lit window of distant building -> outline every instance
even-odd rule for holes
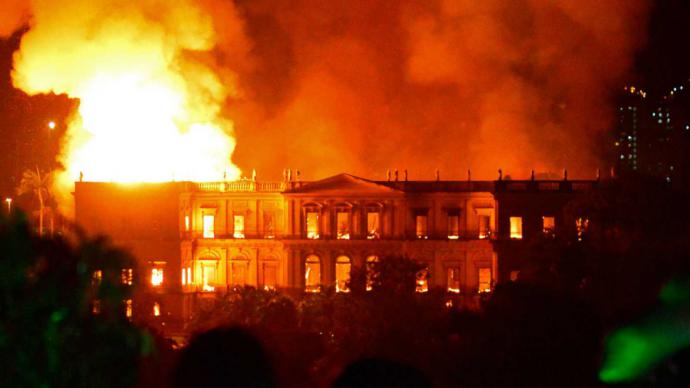
[[[543,216],[542,219],[542,230],[544,234],[549,235],[554,235],[555,231],[555,217],[551,216]]]
[[[428,218],[426,213],[419,213],[415,215],[415,234],[418,239],[428,239]]]
[[[156,317],[160,316],[161,314],[160,304],[158,302],[154,302],[153,309],[153,315]]]
[[[490,237],[490,231],[491,233],[490,224],[490,216],[488,215],[479,215],[478,219],[479,229],[478,235],[479,239],[486,239]]]
[[[491,278],[492,276],[490,268],[478,268],[478,292],[482,293],[491,291]]]
[[[133,269],[131,268],[125,268],[127,269],[122,269],[121,274],[121,279],[123,284],[128,285],[132,285],[133,283]]]
[[[126,317],[131,319],[133,314],[133,303],[131,299],[127,299],[126,301],[125,299],[125,315]]]
[[[448,213],[448,239],[459,239],[459,213],[456,211]]]
[[[336,292],[350,292],[349,286],[351,266],[351,261],[349,257],[345,256],[339,256],[336,260],[336,266],[335,270],[336,280]]]
[[[447,273],[447,291],[453,293],[460,293],[460,267],[449,267],[446,269]]]
[[[189,285],[193,284],[192,275],[192,269],[193,268],[189,267],[187,269],[187,284]]]
[[[305,291],[314,293],[316,292],[320,292],[321,276],[321,266],[319,257],[314,255],[310,255],[305,261]]]
[[[306,230],[308,239],[319,239],[320,235],[319,224],[319,214],[315,211],[306,211]]]
[[[231,266],[231,284],[234,286],[245,286],[247,278],[248,262],[243,260],[238,260],[236,261],[232,261]]]
[[[206,214],[204,215],[203,216],[203,238],[214,238],[215,236],[215,216],[210,214]]]
[[[97,270],[93,272],[92,279],[92,284],[97,285],[101,283],[102,279],[102,272],[101,270]]]
[[[189,231],[190,229],[190,217],[189,215],[185,215],[184,217],[185,231]]]
[[[151,285],[155,287],[162,285],[164,277],[164,272],[162,268],[153,268],[151,274]]]
[[[575,222],[577,237],[578,241],[582,241],[588,229],[589,225],[589,220],[588,218],[578,217]]]
[[[239,215],[235,214],[233,217],[233,226],[234,224],[233,231],[233,237],[241,239],[241,238],[245,238],[245,220],[244,215]]]
[[[509,217],[510,227],[510,238],[513,239],[522,239],[523,237],[522,222],[522,217]]]
[[[415,291],[419,293],[423,293],[428,292],[428,267],[417,272],[416,277],[416,286]]]
[[[214,260],[209,260],[201,263],[201,269],[202,291],[215,291],[215,285],[217,282],[217,262]]]
[[[370,292],[373,288],[375,272],[377,271],[376,266],[379,260],[377,256],[373,255],[369,255],[366,260],[366,290]]]
[[[337,211],[336,214],[337,239],[350,239],[350,211]]]
[[[380,212],[376,211],[368,211],[367,214],[367,239],[376,239],[380,238]]]
[[[263,216],[264,222],[264,238],[271,239],[275,238],[274,215],[274,213],[270,212],[265,212]]]

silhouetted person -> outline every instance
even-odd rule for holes
[[[368,387],[385,388],[414,388],[431,387],[431,383],[427,379],[419,370],[411,366],[391,361],[374,358],[369,358],[356,361],[345,368],[341,375],[337,378],[333,385],[333,388],[364,388]]]
[[[275,387],[275,380],[269,360],[260,342],[252,335],[240,328],[217,328],[196,336],[182,352],[179,362],[172,376],[172,387],[250,387],[254,388]]]

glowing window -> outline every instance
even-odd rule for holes
[[[337,239],[350,239],[350,213],[345,211],[339,211],[336,213],[337,233]]]
[[[133,314],[133,303],[131,299],[127,299],[126,301],[125,299],[125,314],[127,318],[131,318]]]
[[[459,214],[457,213],[449,213],[448,216],[448,239],[459,239]]]
[[[542,219],[542,227],[543,233],[549,235],[553,235],[555,231],[555,217],[551,216],[543,216]]]
[[[216,278],[217,274],[217,263],[214,261],[206,261],[202,263],[201,267],[202,291],[214,291],[217,280]]]
[[[214,215],[206,214],[207,215],[203,215],[203,237],[206,238],[214,238],[215,234],[214,232],[215,228],[215,217]]]
[[[522,217],[509,217],[510,227],[510,238],[513,239],[521,239],[523,238],[522,227]]]
[[[490,268],[478,268],[478,292],[482,293],[491,291],[491,281],[492,276]]]
[[[377,256],[372,255],[367,257],[366,262],[366,290],[369,291],[373,290],[374,278],[377,264],[379,260]]]
[[[193,285],[192,276],[192,269],[193,268],[189,267],[187,269],[187,284],[191,285],[192,283]]]
[[[190,229],[190,217],[189,215],[185,215],[184,217],[185,231],[189,231]]]
[[[181,273],[181,283],[183,286],[186,285],[186,269],[184,268],[182,268]]]
[[[233,233],[233,237],[236,238],[245,238],[245,220],[243,215],[234,215],[233,218],[233,226],[234,224]]]
[[[515,270],[510,272],[510,281],[516,281],[518,280],[520,271],[519,270]]]
[[[367,212],[367,239],[376,239],[380,238],[380,212]]]
[[[417,214],[415,217],[415,229],[416,237],[420,239],[428,239],[428,219],[427,215],[423,214]]]
[[[419,293],[424,293],[428,292],[428,269],[426,268],[421,270],[416,273],[416,286],[415,291]]]
[[[155,287],[162,285],[164,276],[164,272],[162,268],[153,268],[151,274],[151,285]]]
[[[93,272],[92,279],[92,284],[97,285],[101,283],[102,279],[102,272],[101,270],[97,270]]]
[[[460,267],[449,267],[446,269],[447,273],[447,291],[453,293],[460,293]]]
[[[321,274],[321,266],[319,257],[312,255],[306,258],[305,265],[305,292],[320,292]]]
[[[239,260],[231,262],[231,284],[235,286],[244,286],[246,283],[247,276],[248,262],[246,261]]]
[[[161,314],[160,304],[158,302],[154,302],[153,309],[153,315],[156,317],[160,316]]]
[[[336,266],[335,270],[336,280],[336,292],[350,292],[349,285],[351,269],[351,260],[346,256],[339,256],[336,260]]]
[[[577,237],[578,241],[582,241],[588,229],[589,225],[589,219],[587,218],[580,217],[575,221],[576,227]]]
[[[263,278],[261,284],[265,290],[275,290],[277,283],[277,266],[273,263],[262,263],[262,272]]]
[[[486,215],[479,215],[478,220],[479,227],[478,234],[478,238],[481,239],[486,239],[490,237],[490,216]]]
[[[320,234],[319,227],[319,214],[315,211],[308,211],[306,214],[306,223],[307,239],[317,239],[320,237],[319,232]]]
[[[269,212],[265,212],[263,216],[264,220],[264,237],[268,239],[276,238],[275,237],[274,218],[274,214]]]
[[[123,284],[128,285],[132,285],[133,283],[133,270],[132,268],[128,268],[126,269],[122,269],[121,274],[121,279]]]

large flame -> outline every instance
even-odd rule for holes
[[[230,159],[235,143],[232,133],[232,123],[221,116],[222,106],[236,88],[215,70],[213,51],[217,42],[213,19],[193,1],[176,1],[172,3],[153,0],[129,3],[109,0],[67,2],[37,1],[33,3],[31,28],[22,38],[20,51],[16,54],[13,80],[16,86],[32,94],[48,92],[65,93],[80,100],[78,112],[71,121],[61,157],[65,170],[59,180],[68,185],[81,178],[93,181],[138,182],[154,182],[176,180],[206,180],[235,179],[240,172]]]

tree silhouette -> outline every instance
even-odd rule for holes
[[[46,207],[46,203],[50,196],[50,190],[52,183],[52,173],[41,173],[37,166],[35,170],[29,169],[24,171],[19,185],[17,189],[17,194],[21,196],[22,195],[31,193],[39,201],[39,235],[42,236],[44,229],[44,214]]]

